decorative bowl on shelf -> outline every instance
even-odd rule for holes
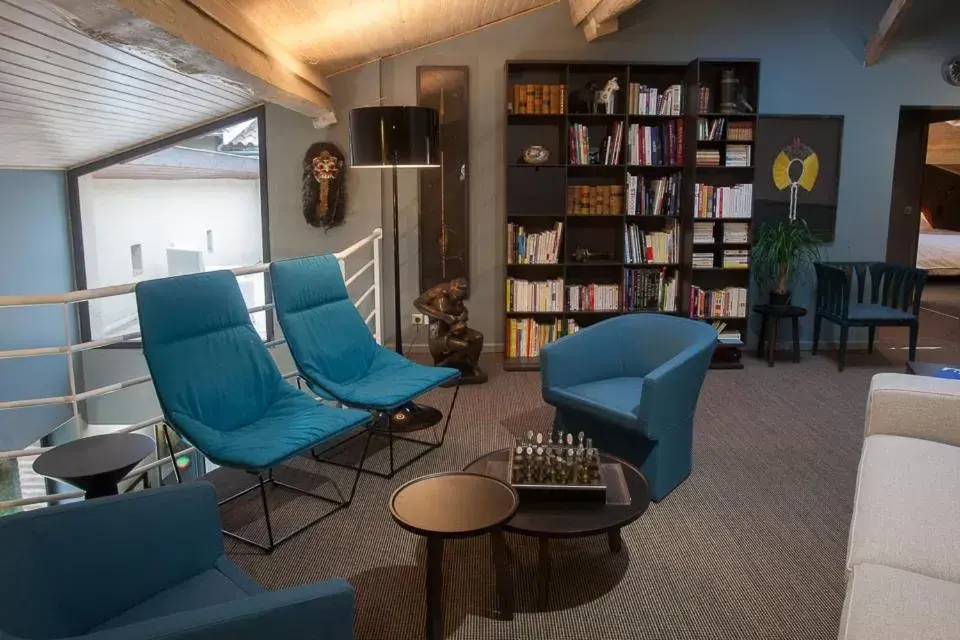
[[[545,147],[538,145],[533,145],[524,149],[522,153],[521,159],[523,163],[534,165],[541,165],[545,164],[549,161],[550,155],[549,151]]]

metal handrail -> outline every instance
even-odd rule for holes
[[[0,351],[0,359],[63,355],[67,358],[70,393],[68,395],[0,402],[0,410],[39,406],[68,404],[72,406],[74,420],[79,421],[78,403],[151,381],[150,375],[141,376],[78,393],[74,370],[74,354],[140,338],[140,332],[131,332],[116,336],[77,343],[71,341],[69,305],[92,300],[134,293],[136,282],[93,289],[56,294],[17,296],[0,296],[0,309],[9,308],[59,304],[63,310],[65,345],[61,346],[5,350]],[[380,274],[382,229],[376,228],[370,234],[341,251],[333,254],[337,259],[347,287],[369,270],[373,270],[373,285],[361,293],[354,303],[359,308],[373,295],[373,309],[366,317],[367,324],[373,323],[373,335],[378,343],[382,343],[382,298]],[[76,491],[0,502],[0,509],[57,501],[83,496],[82,492]],[[359,267],[350,277],[346,277],[346,259],[368,246],[372,245],[373,258]],[[54,447],[31,447],[12,451],[0,451],[0,461],[39,455]],[[120,433],[133,432],[152,427],[163,422],[161,415],[116,430]],[[231,269],[236,276],[266,272],[271,267],[269,263]],[[168,462],[163,459],[141,465],[130,472],[125,479],[132,478]],[[273,309],[273,303],[247,308],[251,314]],[[286,344],[286,339],[280,338],[263,343],[270,349]],[[284,380],[298,376],[296,371],[283,373]],[[195,450],[191,447],[179,453],[189,453]]]

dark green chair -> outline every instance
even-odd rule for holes
[[[877,326],[909,326],[909,359],[915,361],[919,324],[919,313],[922,293],[927,277],[926,270],[894,264],[873,262],[842,262],[828,263],[818,262],[814,264],[817,280],[816,305],[812,353],[817,353],[822,323],[824,319],[840,326],[840,335],[837,366],[841,372],[844,367],[849,327],[868,327],[868,354],[873,352]],[[869,286],[870,302],[864,302],[865,293]]]

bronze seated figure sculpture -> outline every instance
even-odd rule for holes
[[[433,321],[430,328],[429,349],[436,365],[455,368],[461,371],[461,384],[479,384],[487,381],[488,375],[479,367],[479,359],[483,344],[483,334],[467,326],[468,312],[463,302],[468,292],[467,279],[457,278],[447,283],[442,283],[427,290],[414,300],[414,306]]]

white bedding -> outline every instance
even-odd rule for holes
[[[919,239],[916,266],[930,271],[931,275],[960,275],[960,232],[937,229],[932,229],[920,232]]]

